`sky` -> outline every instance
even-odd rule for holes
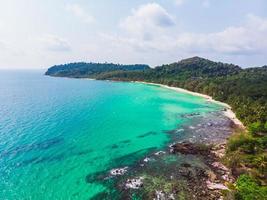
[[[188,57],[198,56],[218,61],[237,64],[243,67],[250,67],[267,65],[267,0],[156,0],[152,1],[146,0],[24,0],[0,0],[0,69],[44,69],[56,64],[82,61],[89,62],[109,62],[125,64],[148,64],[152,67],[175,62]]]

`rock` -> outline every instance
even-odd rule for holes
[[[208,189],[213,190],[228,190],[228,188],[222,184],[218,183],[213,183],[209,181],[206,181],[206,182]]]
[[[209,170],[207,170],[206,173],[209,179],[209,180],[214,181],[215,181],[217,177],[216,176],[216,175],[213,171]]]
[[[154,154],[157,156],[165,154],[167,152],[161,151],[157,152]]]
[[[169,144],[169,149],[170,147],[169,151],[170,153],[174,153],[174,148],[175,144],[171,144],[170,146]]]
[[[166,198],[165,199],[165,194],[161,191],[156,191],[156,195],[155,193],[156,197],[156,198],[153,199],[155,200],[165,200]]]
[[[177,153],[187,154],[198,155],[196,154],[203,155],[207,155],[211,152],[209,152],[210,148],[207,146],[205,146],[189,142],[181,142],[183,143],[178,143],[172,146],[173,150],[172,149],[173,153],[179,152]]]
[[[213,147],[211,152],[217,157],[219,158],[223,158],[225,154],[225,148],[226,144],[222,143],[220,144],[219,144]]]
[[[138,177],[140,178],[132,179],[127,179],[126,183],[125,184],[125,188],[130,189],[138,189],[142,187],[143,187],[143,179],[145,178],[141,177]]]
[[[199,113],[190,113],[188,114],[182,114],[181,117],[185,118],[189,118],[193,117],[198,116],[201,114]]]
[[[221,178],[226,181],[231,182],[233,180],[228,176],[230,175],[226,174],[221,177]]]
[[[212,151],[212,152],[215,156],[219,158],[223,158],[225,154],[225,150],[221,149],[223,150]]]
[[[168,197],[169,200],[175,200],[174,194],[170,194]]]
[[[212,126],[212,123],[207,123],[208,126]]]
[[[189,179],[193,178],[192,177],[192,172],[187,168],[180,168],[178,171],[180,175]]]
[[[113,176],[124,175],[127,171],[128,167],[123,167],[125,168],[118,168],[110,170],[110,174]]]
[[[182,163],[181,166],[187,168],[191,167],[192,166],[188,163]]]
[[[167,194],[162,191],[156,191],[155,194],[156,197],[152,200],[175,200],[174,194],[170,193],[172,194]]]
[[[151,159],[147,157],[142,161],[146,162],[149,162]]]
[[[169,145],[169,148],[173,148],[174,147],[176,143],[173,143]]]
[[[228,168],[221,163],[219,162],[213,162],[211,165],[216,168],[224,171],[229,171]]]

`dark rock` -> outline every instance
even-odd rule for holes
[[[183,143],[179,143],[172,145],[173,153],[189,154],[196,155],[208,155],[210,151],[211,147],[207,145],[202,144],[198,144],[186,142],[181,142]]]
[[[191,167],[191,165],[187,163],[182,163],[181,166],[187,168]]]

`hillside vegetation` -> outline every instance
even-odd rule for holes
[[[148,65],[137,64],[133,65],[126,65],[107,63],[91,63],[80,62],[76,63],[73,63],[60,65],[56,65],[48,69],[45,75],[55,76],[62,77],[83,78],[96,78],[99,74],[107,72],[118,71],[129,71],[142,70],[149,69]]]

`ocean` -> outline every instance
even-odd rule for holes
[[[144,159],[147,154],[161,150],[173,142],[170,135],[166,132],[180,128],[185,124],[190,124],[190,118],[183,118],[184,115],[197,113],[201,115],[220,110],[222,106],[212,103],[207,104],[206,99],[186,93],[176,92],[162,87],[136,83],[101,81],[82,79],[56,78],[45,76],[43,71],[28,71],[1,71],[0,78],[0,199],[13,200],[28,199],[40,200],[63,199],[90,199],[108,188],[96,180],[87,181],[87,177],[102,172],[108,172],[114,168],[134,165],[140,160]]]

